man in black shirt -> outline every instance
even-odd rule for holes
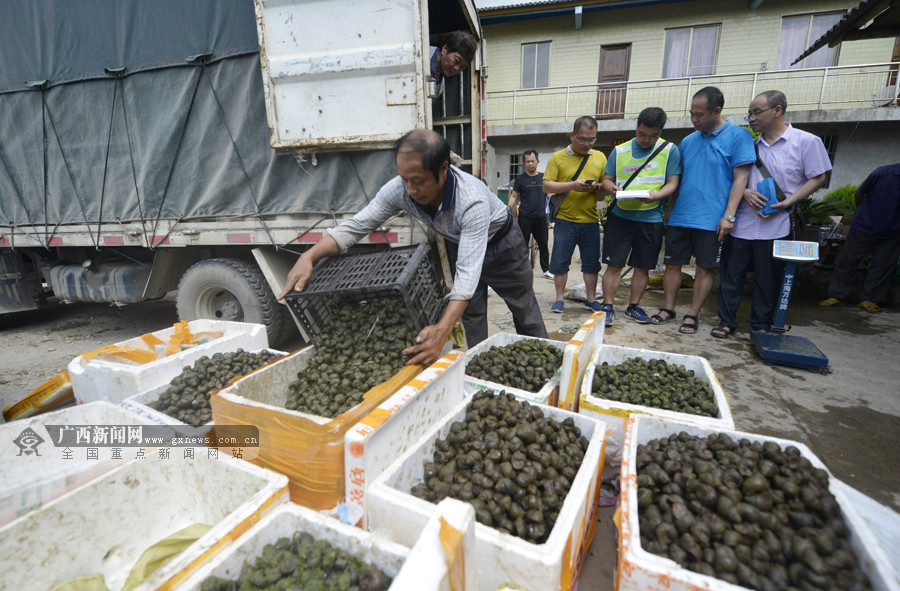
[[[524,153],[524,161],[526,172],[517,176],[509,196],[508,205],[512,213],[516,215],[516,200],[520,197],[521,201],[518,213],[518,222],[527,245],[530,236],[533,236],[538,247],[540,264],[544,277],[553,279],[553,275],[549,271],[548,226],[546,211],[546,196],[542,189],[543,173],[536,171],[539,162],[536,151],[527,149]]]

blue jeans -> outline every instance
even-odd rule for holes
[[[600,258],[600,232],[598,223],[577,223],[557,218],[554,227],[554,241],[550,261],[550,272],[555,275],[560,275],[568,273],[572,255],[577,244],[582,262],[581,269],[582,273],[593,274],[599,273],[601,267]]]

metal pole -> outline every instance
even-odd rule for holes
[[[516,119],[517,97],[517,90],[513,90],[513,104],[512,123],[514,124],[516,123]]]
[[[691,78],[690,75],[687,79],[686,98],[686,106],[685,110],[686,114],[690,115],[691,83]]]
[[[755,72],[753,74],[753,81],[751,94],[748,103],[754,99],[756,95],[757,80],[758,74],[759,73]]]
[[[822,105],[824,100],[824,96],[826,84],[829,68],[824,68],[824,72],[822,80],[822,84],[820,94],[818,105],[817,109],[822,109]]]
[[[569,115],[569,110],[570,90],[570,86],[566,86],[566,92],[565,113],[565,121],[569,121],[568,113]]]

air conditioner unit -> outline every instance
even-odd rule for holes
[[[873,106],[878,107],[890,106],[896,102],[898,97],[898,89],[897,85],[893,85],[881,89],[873,95],[872,100]]]

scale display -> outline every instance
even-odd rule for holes
[[[804,261],[818,261],[819,257],[819,244],[816,242],[810,242],[783,240],[775,240],[773,244],[773,257],[781,260]]]

